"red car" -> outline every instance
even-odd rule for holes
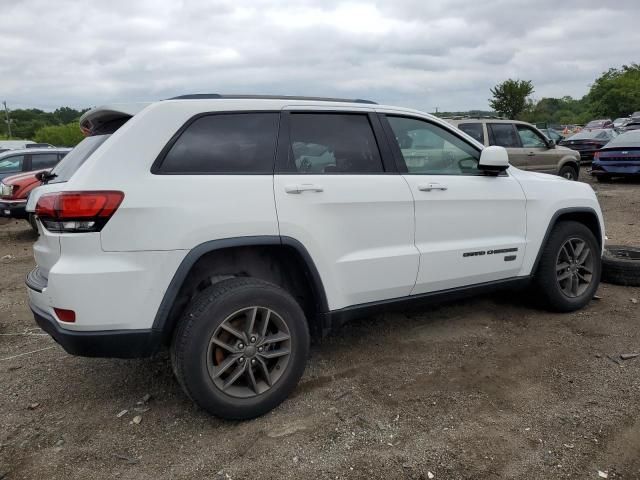
[[[49,171],[52,168],[47,168],[20,173],[3,178],[0,182],[0,217],[5,217],[29,220],[34,228],[33,222],[30,219],[25,209],[28,197],[32,190],[41,184],[41,181],[35,176],[40,173]],[[58,154],[58,161],[71,150],[69,149],[50,149],[53,154]]]

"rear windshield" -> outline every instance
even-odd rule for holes
[[[612,135],[608,132],[604,130],[597,130],[593,131],[583,131],[576,134],[570,137],[569,140],[592,139],[599,139],[606,140],[612,138]]]
[[[606,147],[640,147],[640,131],[636,130],[622,134],[607,144]]]
[[[110,134],[98,135],[88,137],[83,140],[58,163],[50,173],[57,175],[47,183],[58,183],[67,182],[84,162],[89,158],[92,153],[110,137]]]

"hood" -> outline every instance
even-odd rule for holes
[[[2,183],[9,185],[14,185],[12,184],[20,183],[26,179],[33,178],[34,182],[36,180],[35,177],[36,174],[41,172],[51,170],[49,169],[42,169],[40,170],[36,170],[17,174],[6,177],[2,179]]]

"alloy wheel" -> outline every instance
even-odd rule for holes
[[[561,247],[556,260],[556,276],[558,284],[564,295],[571,298],[576,298],[583,294],[589,288],[593,277],[594,257],[589,246],[584,240],[574,237],[565,241]]]
[[[285,371],[291,354],[291,335],[285,322],[279,314],[269,308],[258,306],[252,306],[238,310],[227,317],[216,330],[210,340],[206,360],[209,375],[215,385],[226,394],[234,397],[249,398],[262,394],[271,389]]]

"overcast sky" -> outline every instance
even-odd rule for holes
[[[533,80],[536,98],[569,95],[580,98],[595,78],[610,67],[640,61],[640,0],[603,1],[537,0],[398,0],[382,2],[351,2],[328,0],[279,1],[135,0],[0,0],[3,21],[0,30],[0,100],[6,99],[11,109],[30,106],[49,110],[64,105],[76,107],[93,106],[113,101],[154,100],[181,94],[205,92],[287,94],[368,98],[384,103],[414,107],[428,111],[487,109],[490,87],[509,77]]]

